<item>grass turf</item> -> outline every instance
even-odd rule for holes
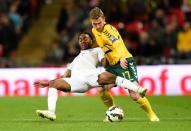
[[[189,96],[164,97],[158,96],[153,97],[148,97],[154,109],[162,121],[155,123],[149,122],[143,111],[128,97],[115,97],[115,103],[123,109],[125,113],[125,117],[122,122],[110,123],[103,123],[102,120],[105,114],[106,108],[101,102],[100,97],[60,97],[58,101],[57,108],[57,120],[53,122],[48,120],[42,119],[37,117],[35,113],[35,109],[46,109],[47,105],[46,97],[0,97],[0,131],[64,131],[126,131],[191,131],[191,97]]]

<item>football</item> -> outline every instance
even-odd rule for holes
[[[106,119],[111,122],[118,122],[122,121],[124,117],[124,113],[122,109],[121,108],[116,106],[113,106],[109,108],[106,112]]]

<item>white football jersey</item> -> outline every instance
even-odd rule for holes
[[[78,56],[76,57],[75,58],[68,68],[69,69],[71,70],[71,77],[77,76],[80,77],[80,75],[85,75],[86,73],[91,71],[97,69],[97,67],[99,63],[104,57],[104,53],[100,47],[96,47],[98,48],[93,48],[85,50],[82,50]]]

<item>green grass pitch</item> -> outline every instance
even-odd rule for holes
[[[99,97],[59,97],[57,105],[57,120],[52,122],[48,120],[42,119],[37,117],[35,113],[36,109],[47,109],[47,101],[46,97],[0,97],[0,131],[191,131],[191,96],[178,96],[164,97],[158,96],[148,97],[154,109],[162,121],[155,123],[149,122],[143,111],[128,97],[114,97],[116,104],[122,108],[125,113],[125,117],[122,122],[110,123],[103,123],[102,120],[105,115],[106,107],[102,103]]]

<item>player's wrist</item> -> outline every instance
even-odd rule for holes
[[[120,62],[126,60],[126,58],[125,57],[121,57],[119,60]]]

